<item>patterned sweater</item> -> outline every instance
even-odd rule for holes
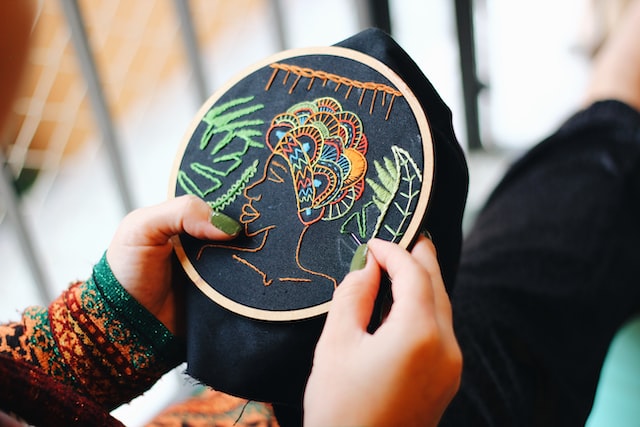
[[[84,404],[96,403],[107,412],[143,393],[165,373],[184,360],[184,344],[169,332],[167,328],[125,291],[111,271],[104,255],[94,268],[92,276],[85,282],[74,283],[47,308],[31,307],[24,311],[21,321],[0,326],[0,368],[5,375],[0,375],[0,409],[16,413],[29,421],[29,414],[20,413],[29,410],[29,402],[34,402],[49,390],[56,389],[56,396],[66,389]],[[9,382],[10,375],[16,377]],[[37,411],[46,408],[33,408]]]

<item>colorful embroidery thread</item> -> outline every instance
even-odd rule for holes
[[[407,150],[394,145],[391,149],[394,157],[393,161],[387,157],[383,158],[384,165],[375,159],[374,164],[377,174],[377,180],[368,177],[366,181],[374,193],[372,201],[364,205],[360,211],[353,214],[344,222],[341,228],[341,233],[350,235],[349,225],[355,222],[359,237],[365,241],[375,237],[380,237],[396,243],[404,234],[403,227],[407,219],[411,217],[415,208],[420,191],[420,187],[422,179],[421,171]],[[387,223],[382,227],[383,222],[387,217],[387,213],[393,206],[400,214],[400,220],[398,224],[392,226]],[[367,217],[371,215],[372,204],[379,212],[374,230],[369,236],[367,228]],[[384,237],[380,232],[389,234]]]
[[[337,56],[329,64],[322,53],[279,58],[254,70],[214,96],[198,120],[194,121],[189,141],[176,174],[176,194],[191,193],[199,196],[215,209],[239,219],[244,231],[230,242],[203,242],[188,236],[181,237],[178,251],[197,286],[212,300],[239,314],[266,320],[300,319],[325,312],[334,289],[347,271],[356,246],[374,237],[407,245],[423,217],[426,204],[420,193],[424,186],[421,169],[431,167],[422,145],[430,136],[422,130],[423,123],[413,113],[419,106],[411,93],[402,93],[398,77],[376,68],[375,60],[363,61],[359,57]]]
[[[385,106],[387,95],[390,99],[385,119],[388,120],[395,98],[403,96],[401,92],[385,84],[373,82],[363,82],[320,70],[314,70],[310,68],[300,67],[295,65],[276,63],[270,65],[274,70],[270,80],[266,85],[265,90],[269,90],[279,71],[282,70],[286,72],[283,81],[283,85],[287,84],[290,74],[297,75],[289,90],[289,95],[293,92],[302,77],[308,78],[309,82],[307,86],[307,91],[311,89],[315,80],[321,80],[324,87],[328,81],[336,82],[335,93],[343,85],[348,88],[344,98],[348,99],[354,87],[362,90],[358,103],[361,106],[367,90],[373,91],[369,112],[372,115],[378,93],[382,93],[381,101],[381,105]]]
[[[303,224],[309,225],[319,220],[333,220],[346,214],[356,200],[360,198],[364,189],[364,179],[367,169],[366,155],[368,144],[360,119],[354,113],[343,110],[339,102],[332,98],[327,97],[308,102],[297,103],[286,112],[275,117],[267,134],[267,144],[272,151],[286,159],[294,183],[297,201],[298,216]]]

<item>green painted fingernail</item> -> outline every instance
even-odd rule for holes
[[[368,248],[368,244],[361,244],[356,250],[353,256],[350,266],[350,272],[360,270],[364,268],[366,264]]]
[[[232,218],[220,212],[214,211],[213,210],[210,221],[210,223],[220,230],[229,235],[234,236],[240,233],[242,228],[241,224]]]

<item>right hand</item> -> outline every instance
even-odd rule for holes
[[[410,253],[395,244],[375,239],[369,242],[369,256],[364,269],[350,273],[336,290],[323,332],[316,348],[313,367],[304,398],[304,426],[426,426],[437,425],[444,411],[459,387],[462,365],[462,355],[453,331],[451,308],[438,265],[434,245],[422,236]],[[379,328],[372,334],[366,332],[379,286],[381,268],[390,275],[394,302],[388,315]]]

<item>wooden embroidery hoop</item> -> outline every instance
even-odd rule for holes
[[[433,141],[427,117],[422,106],[406,83],[392,70],[379,60],[355,50],[334,46],[295,49],[280,52],[254,64],[238,74],[215,92],[202,106],[191,123],[180,145],[172,170],[169,189],[169,198],[176,198],[177,180],[183,156],[194,133],[205,115],[223,95],[252,73],[270,65],[289,59],[308,55],[319,56],[325,55],[353,60],[371,68],[391,82],[402,94],[410,108],[418,127],[422,144],[423,163],[422,168],[422,182],[419,198],[410,222],[398,244],[406,248],[410,246],[419,232],[421,224],[426,214],[434,176],[434,158]],[[289,321],[305,319],[324,314],[328,311],[331,300],[310,307],[281,311],[267,310],[248,306],[230,298],[213,287],[197,270],[192,260],[186,252],[180,237],[175,237],[173,241],[176,253],[186,273],[202,293],[214,302],[235,313],[253,319],[268,321]]]

